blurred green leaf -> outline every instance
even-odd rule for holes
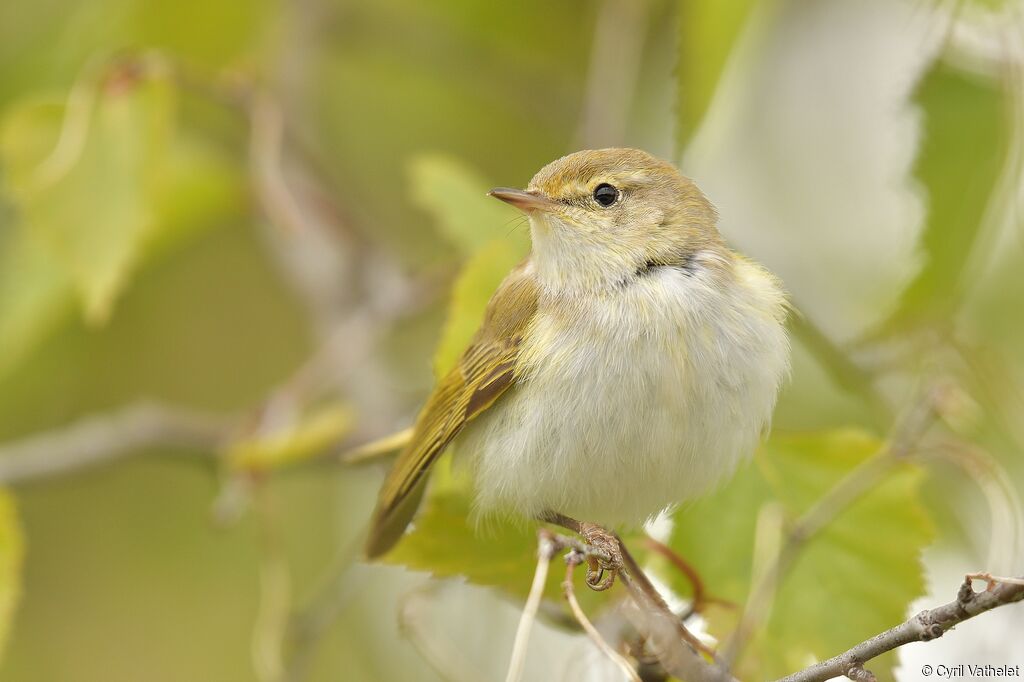
[[[67,266],[52,249],[46,237],[31,229],[12,211],[0,225],[0,374],[17,365],[24,355],[74,309],[75,291]],[[167,151],[165,170],[155,205],[160,224],[142,255],[147,260],[166,252],[183,241],[244,208],[244,186],[238,164],[203,140],[180,129]],[[58,133],[63,111],[62,104],[40,99],[29,99],[12,111],[4,121],[3,154],[4,170],[34,168],[34,161],[47,155]]]
[[[21,593],[21,581],[24,553],[24,542],[13,495],[4,490],[0,490],[0,654],[2,652],[7,640]]]
[[[963,284],[962,277],[971,251],[980,232],[1006,158],[1009,135],[1008,95],[997,83],[960,71],[940,60],[928,72],[918,87],[915,100],[923,113],[923,139],[914,172],[927,194],[928,214],[922,241],[924,265],[905,293],[889,325],[916,318],[946,320],[957,304]]]
[[[238,160],[206,139],[186,129],[178,129],[168,147],[155,207],[161,223],[148,243],[144,257],[157,255],[212,227],[236,220],[248,211],[245,170]]]
[[[531,576],[536,566],[537,536],[532,523],[490,519],[478,527],[472,519],[468,483],[450,473],[450,456],[445,456],[435,467],[430,491],[416,517],[413,529],[405,535],[397,546],[385,559],[390,563],[396,563],[444,577],[461,576],[477,584],[499,587],[512,594],[523,597],[529,592]]]
[[[983,8],[990,11],[1000,11],[1012,6],[1016,3],[1012,0],[969,0],[970,4]]]
[[[500,516],[477,519],[472,516],[471,485],[467,474],[452,464],[454,454],[448,453],[435,466],[428,493],[416,517],[412,528],[385,558],[386,562],[428,572],[440,577],[463,577],[472,583],[496,588],[520,600],[528,595],[537,563],[537,522]],[[578,568],[577,595],[585,610],[592,611],[612,603],[621,593],[594,592],[583,587],[584,568]],[[564,579],[564,565],[557,557],[551,565],[544,595],[549,599],[562,600],[561,583]],[[633,553],[642,559],[644,555],[640,550]]]
[[[924,591],[920,553],[932,537],[931,525],[917,491],[923,475],[919,469],[905,464],[895,469],[883,483],[870,491],[807,543],[776,595],[772,614],[741,664],[741,672],[752,678],[775,678],[802,668],[811,658],[826,659],[902,621],[908,604]],[[841,430],[815,434],[774,437],[757,459],[724,488],[677,513],[670,545],[697,568],[712,596],[743,605],[750,587],[756,517],[765,504],[780,503],[793,518],[805,511],[853,469],[878,451],[882,443],[860,431]],[[708,613],[712,633],[723,638],[734,627],[738,611],[714,608]],[[885,666],[893,664],[893,657],[871,664],[879,679],[892,679]],[[684,593],[689,584],[678,575],[668,574],[674,587]]]
[[[351,428],[354,418],[350,409],[342,405],[333,404],[318,408],[298,421],[282,429],[245,438],[230,445],[226,454],[226,460],[232,469],[253,472],[265,472],[291,465],[316,457],[338,443]]]
[[[72,308],[73,290],[70,283],[52,256],[39,241],[36,235],[30,234],[19,225],[0,225],[0,376],[15,366],[39,339],[43,337],[64,314]]]
[[[526,218],[486,194],[490,187],[483,177],[460,161],[445,156],[431,155],[417,157],[410,165],[412,193],[416,202],[434,216],[439,228],[468,258],[454,284],[442,337],[434,357],[435,374],[440,377],[453,366],[482,322],[487,303],[503,279],[529,252],[528,228],[513,221]]]
[[[440,342],[435,352],[434,361],[435,376],[441,377],[453,367],[482,322],[488,301],[511,269],[523,259],[527,250],[523,244],[495,241],[481,249],[466,262],[454,285]]]
[[[8,175],[9,188],[25,227],[40,235],[70,278],[82,300],[86,318],[96,323],[106,320],[116,299],[139,261],[143,249],[158,223],[155,209],[162,166],[174,115],[174,92],[168,80],[155,75],[140,79],[112,73],[97,90],[95,104],[79,98],[78,104],[67,109],[60,128],[54,126],[53,105],[35,102],[9,115],[0,137],[0,155]]]
[[[682,151],[700,124],[710,104],[729,59],[749,19],[758,3],[754,0],[720,0],[716,2],[700,0],[699,1],[679,3],[679,32],[677,74],[677,151]]]
[[[210,2],[202,0],[178,0],[172,3],[129,2],[124,31],[132,36],[135,44],[150,45],[173,54],[187,55],[190,63],[213,67],[244,66],[253,61],[259,62],[259,49],[268,31],[288,19],[285,5],[269,0],[249,0],[243,3],[229,2]]]
[[[489,242],[507,233],[515,220],[522,218],[522,214],[486,194],[491,188],[482,176],[458,160],[443,155],[424,155],[413,158],[409,168],[412,197],[415,203],[433,216],[440,231],[464,254],[472,254]]]

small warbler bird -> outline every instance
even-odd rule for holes
[[[497,188],[489,194],[522,210],[529,218],[533,252],[505,278],[489,303],[483,323],[456,366],[438,383],[418,418],[411,438],[382,486],[366,549],[369,558],[384,554],[396,543],[414,516],[432,464],[451,443],[457,443],[456,462],[468,466],[474,484],[474,508],[477,514],[510,513],[536,519],[555,513],[607,527],[635,527],[673,505],[706,491],[751,453],[768,424],[788,363],[789,347],[784,325],[788,305],[778,282],[766,269],[730,250],[716,229],[716,211],[701,191],[670,164],[639,150],[614,148],[573,153],[545,166],[524,190]]]

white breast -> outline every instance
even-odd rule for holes
[[[770,418],[779,386],[788,366],[788,345],[783,325],[785,300],[769,274],[750,262],[737,260],[726,270],[707,268],[699,253],[689,269],[658,268],[609,294],[573,300],[565,315],[566,302],[544,301],[524,341],[519,367],[523,377],[497,404],[467,427],[456,446],[460,460],[469,464],[475,479],[477,512],[507,511],[530,517],[550,509],[584,520],[613,526],[638,525],[667,507],[705,491],[753,451]]]

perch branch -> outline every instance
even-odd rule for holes
[[[1004,579],[991,577],[987,574],[971,574],[966,577],[958,592],[956,599],[939,607],[923,611],[907,621],[857,645],[842,654],[782,679],[777,682],[820,682],[844,675],[853,679],[872,679],[863,677],[864,664],[873,659],[908,643],[930,641],[939,637],[955,626],[984,612],[1024,599],[1024,577]],[[993,580],[984,591],[975,592],[972,586],[972,579]],[[862,677],[852,677],[858,674]]]
[[[681,618],[671,610],[619,537],[615,536],[623,564],[619,576],[637,608],[626,612],[637,628],[646,635],[666,671],[682,679],[690,679],[702,682],[737,682],[714,658],[714,654],[686,628]],[[541,520],[563,527],[580,535],[585,529],[585,525],[576,520],[557,513],[546,513]],[[713,662],[706,661],[700,653],[706,654]]]
[[[566,575],[563,584],[563,593],[574,616],[589,637],[602,652],[621,669],[628,679],[634,682],[641,682],[641,679],[634,668],[623,656],[613,649],[591,622],[581,607],[575,593],[573,578],[575,568],[586,559],[583,555],[573,550],[566,557]]]
[[[866,669],[861,665],[858,664],[851,667],[846,673],[847,677],[855,682],[877,682],[876,676],[870,671]]]

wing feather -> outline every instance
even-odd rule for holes
[[[430,467],[468,422],[492,406],[516,381],[516,362],[524,334],[537,309],[538,287],[528,268],[528,262],[523,262],[503,281],[489,303],[482,325],[455,367],[439,381],[418,418],[411,441],[400,454],[382,487],[371,524],[366,550],[367,558],[374,558],[386,553],[397,542],[414,515],[424,491]]]

